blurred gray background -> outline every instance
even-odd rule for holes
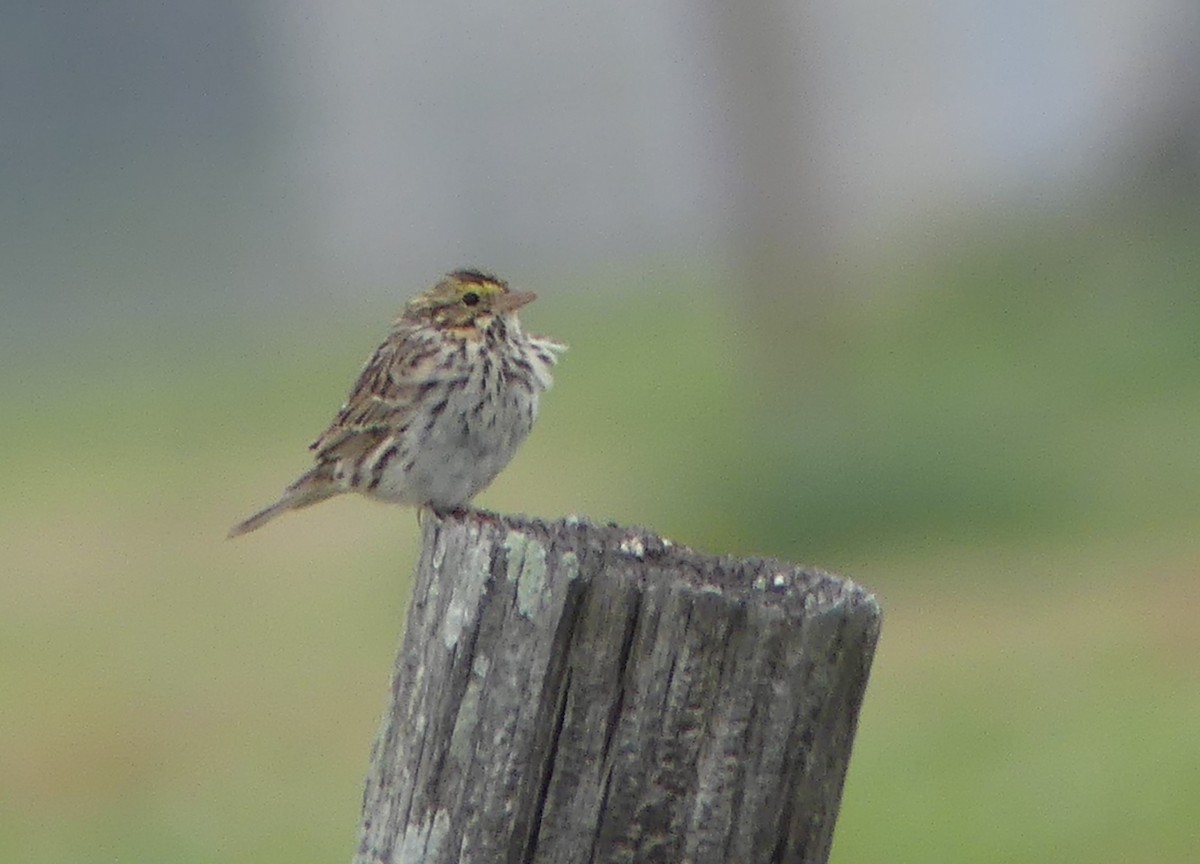
[[[92,322],[107,315],[227,309],[361,293],[402,294],[461,261],[521,277],[553,276],[569,290],[571,273],[638,261],[693,260],[720,266],[748,236],[762,235],[851,262],[878,256],[896,243],[922,243],[969,214],[1056,210],[1111,190],[1194,194],[1197,163],[1200,10],[1185,0],[1140,2],[834,4],[526,3],[504,8],[454,2],[416,7],[355,1],[342,3],[111,3],[83,6],[13,3],[3,13],[0,126],[4,149],[0,283],[10,329]]]

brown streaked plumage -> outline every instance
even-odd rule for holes
[[[504,281],[476,270],[457,270],[408,303],[394,323],[389,335],[370,357],[332,424],[310,445],[316,465],[289,486],[278,501],[230,529],[231,537],[251,532],[285,511],[306,507],[340,493],[357,492],[386,501],[446,509],[461,507],[492,481],[512,457],[537,418],[539,395],[552,385],[551,371],[564,344],[523,333],[516,312],[537,295],[512,291]]]

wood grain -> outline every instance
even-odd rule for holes
[[[774,561],[707,557],[643,531],[571,519],[550,523],[470,512],[427,519],[405,637],[396,662],[391,698],[372,752],[356,862],[695,862],[824,862],[827,858],[856,723],[881,622],[875,598],[848,580]]]

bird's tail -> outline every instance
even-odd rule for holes
[[[228,538],[234,538],[255,530],[285,512],[306,507],[319,502],[340,492],[330,481],[326,466],[318,466],[290,485],[276,502],[233,526],[228,533]]]

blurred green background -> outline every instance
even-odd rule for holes
[[[532,439],[478,504],[554,518],[571,512],[645,526],[707,551],[778,556],[840,572],[878,592],[886,617],[835,837],[833,861],[1192,862],[1200,848],[1200,539],[1200,302],[1200,109],[1196,15],[1179,3],[1111,4],[1105,14],[923,3],[893,21],[860,1],[834,13],[777,5],[656,7],[391,10],[381,5],[222,4],[180,9],[125,2],[64,17],[23,5],[3,11],[5,195],[0,203],[0,455],[7,494],[0,498],[0,859],[8,861],[348,861],[355,839],[363,775],[403,618],[419,533],[413,512],[349,498],[289,516],[234,544],[224,532],[292,480],[396,308],[442,270],[471,263],[541,294],[524,321],[571,344]],[[899,48],[889,35],[904,24],[917,47]]]

